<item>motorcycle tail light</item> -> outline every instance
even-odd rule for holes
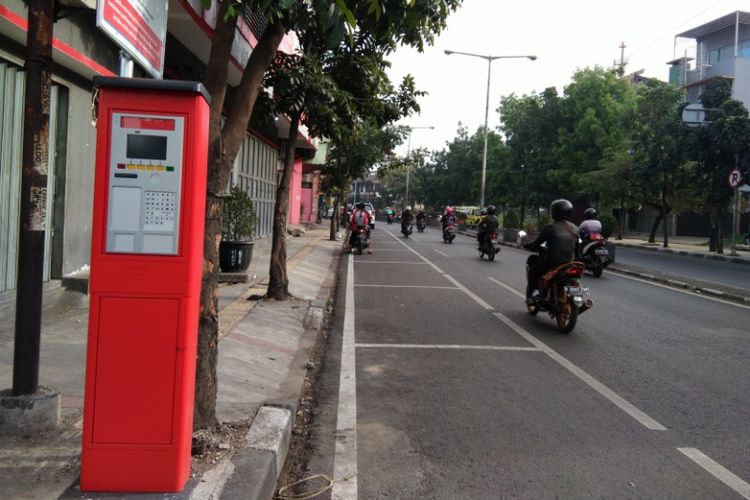
[[[490,238],[492,239],[496,239],[497,237],[497,233],[495,232],[491,232],[490,234]]]
[[[584,269],[581,267],[572,267],[567,269],[566,274],[567,276],[574,277],[581,277],[583,274]]]

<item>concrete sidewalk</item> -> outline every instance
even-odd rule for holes
[[[64,293],[45,307],[43,317],[40,383],[58,390],[62,395],[63,425],[60,432],[43,436],[19,437],[0,436],[0,497],[13,499],[82,498],[270,498],[288,449],[294,417],[307,372],[308,355],[322,327],[328,302],[334,290],[336,264],[341,248],[340,242],[328,241],[329,229],[326,225],[313,227],[300,237],[287,237],[290,290],[294,298],[288,301],[247,300],[264,294],[267,286],[271,239],[256,241],[247,283],[220,286],[219,344],[217,416],[223,422],[251,419],[252,424],[237,453],[211,466],[202,476],[191,478],[184,491],[178,494],[82,494],[77,487],[79,470],[88,311],[85,300],[66,298]],[[3,318],[0,327],[0,390],[12,385],[13,320],[12,316]]]
[[[613,237],[607,240],[618,246],[636,248],[681,255],[737,263],[750,264],[750,247],[740,244],[740,237],[736,249],[738,255],[734,256],[730,255],[731,250],[731,246],[725,246],[723,255],[708,250],[708,239],[704,237],[670,236],[668,248],[664,248],[658,235],[655,243],[648,243],[648,235],[644,234],[626,234],[622,240],[618,240]]]

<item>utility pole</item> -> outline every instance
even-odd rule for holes
[[[624,56],[624,51],[627,46],[622,41],[619,47],[621,51],[619,64],[618,68],[618,72],[621,77],[625,74],[625,67],[627,63]]]
[[[33,394],[38,390],[41,327],[41,317],[48,165],[53,21],[54,22],[54,0],[28,0],[27,57],[25,67],[25,86],[22,167],[17,276],[15,332],[12,395],[17,396]]]

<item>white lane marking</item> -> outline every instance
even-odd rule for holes
[[[405,243],[401,242],[404,246],[437,271],[454,284],[458,288],[480,305],[482,307],[487,310],[494,310],[494,308],[463,285],[436,265],[431,262],[431,261],[415,250],[407,246]],[[399,241],[392,233],[391,235]]]
[[[694,292],[695,291],[681,289],[635,277],[619,273],[613,269],[610,274],[620,278],[631,280],[667,289],[676,292],[689,295],[690,296],[714,301],[746,309],[750,309],[750,306],[745,305],[729,301],[723,299]]]
[[[378,264],[399,264],[420,265],[427,265],[423,262],[403,261],[379,261],[363,260],[357,259],[354,263],[361,264],[359,263]]]
[[[439,344],[385,344],[363,343],[357,343],[354,347],[359,348],[392,349],[431,349],[440,350],[444,349],[449,350],[482,350],[505,351],[534,351],[539,352],[540,348],[534,347],[508,346],[467,345]]]
[[[445,273],[444,277],[453,283],[466,294],[470,297],[482,307],[487,310],[493,310],[494,308],[489,304],[472,292],[467,288],[450,275],[446,274]]]
[[[750,499],[750,484],[737,476],[712,459],[695,448],[678,448],[676,449],[685,455],[737,493],[746,499]]]
[[[435,252],[445,257],[450,257],[449,255],[437,249],[434,249]]]
[[[386,288],[413,288],[436,289],[448,289],[452,290],[461,289],[458,287],[442,286],[420,285],[399,285],[377,284],[356,284],[355,287],[363,287]]]
[[[649,430],[667,430],[665,427],[629,402],[601,383],[548,346],[526,331],[506,316],[500,313],[494,313],[495,316],[533,345],[537,347],[544,352],[563,367],[569,371],[601,395],[607,399],[636,420]]]
[[[348,263],[344,318],[338,405],[334,465],[334,483],[331,495],[332,499],[341,500],[349,499],[356,500],[357,496],[357,448],[356,417],[357,413],[356,396],[355,331],[354,274],[353,256],[350,255]]]
[[[489,280],[498,285],[513,293],[517,296],[524,299],[526,298],[525,294],[520,292],[506,284],[501,282],[498,280],[494,278],[490,277],[488,277]]]
[[[408,246],[392,233],[388,232],[395,240],[407,249],[404,251],[409,251],[420,258],[434,269],[441,274],[445,274],[445,272],[437,266],[427,259],[420,254],[420,253]]]

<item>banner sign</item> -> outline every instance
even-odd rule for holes
[[[164,49],[167,23],[167,0],[98,0],[97,13],[97,26],[154,77],[161,79],[163,75]]]

